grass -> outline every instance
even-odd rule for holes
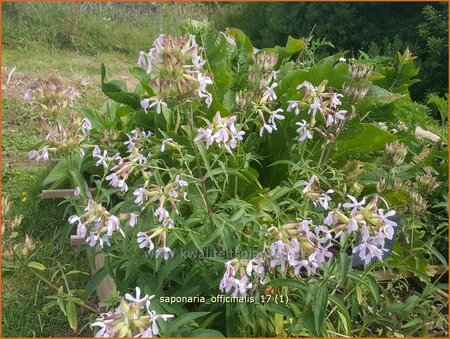
[[[9,70],[16,67],[9,84],[4,87],[2,106],[2,195],[8,197],[11,202],[11,215],[24,215],[19,230],[18,243],[22,242],[26,233],[38,244],[30,260],[42,263],[48,269],[40,273],[59,287],[63,284],[60,274],[52,278],[53,272],[60,268],[67,272],[73,270],[88,272],[89,268],[84,251],[70,245],[65,227],[67,218],[64,208],[58,205],[61,201],[41,199],[40,192],[45,188],[40,185],[54,163],[50,162],[38,165],[27,158],[27,153],[35,143],[45,137],[45,133],[36,131],[35,120],[42,115],[56,120],[64,120],[69,108],[59,110],[43,109],[38,106],[27,103],[22,100],[24,90],[32,83],[44,81],[50,78],[57,78],[66,83],[77,86],[82,81],[87,83],[77,104],[82,106],[99,107],[106,100],[99,87],[99,76],[100,62],[104,60],[111,78],[115,78],[120,74],[127,74],[128,65],[135,63],[133,58],[114,52],[108,52],[93,56],[87,56],[80,53],[71,51],[63,53],[51,49],[35,48],[27,54],[23,48],[3,49],[2,66]],[[45,337],[92,336],[92,332],[87,325],[92,319],[93,314],[77,307],[79,326],[77,333],[71,330],[65,317],[57,306],[46,310],[45,305],[52,300],[48,298],[56,292],[44,284],[28,269],[23,269],[21,261],[4,262],[2,278],[3,293],[2,298],[2,309],[3,337]],[[70,289],[84,289],[89,278],[88,274],[74,274],[68,281]],[[133,85],[131,78],[121,77],[126,81]],[[91,298],[89,302],[93,307],[97,301]],[[8,74],[4,74],[3,85]]]

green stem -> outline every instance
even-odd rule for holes
[[[191,135],[192,144],[194,152],[197,170],[198,175],[199,177],[200,185],[208,213],[210,215],[212,214],[212,210],[210,202],[208,198],[206,187],[204,180],[203,174],[201,168],[200,158],[198,152],[197,147],[195,143],[192,138],[194,134],[194,122],[192,104],[190,105],[189,116],[189,124]]]
[[[44,283],[58,292],[59,290],[60,289],[44,277],[39,274],[32,269],[30,269],[31,272],[40,279],[40,281],[44,282]],[[74,300],[73,302],[78,305],[94,313],[99,313],[99,311],[85,304],[81,303],[78,301]]]

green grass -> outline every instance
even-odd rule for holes
[[[11,215],[22,214],[23,218],[19,231],[17,242],[21,242],[26,233],[37,243],[36,249],[30,255],[30,260],[40,262],[49,269],[41,273],[49,280],[56,267],[61,264],[69,264],[64,271],[77,270],[88,272],[89,268],[84,253],[78,248],[69,245],[68,238],[62,237],[67,218],[64,214],[64,209],[58,207],[56,201],[42,200],[40,193],[42,189],[41,182],[48,172],[47,168],[11,168],[3,173],[3,194],[8,196],[12,205]],[[50,301],[49,297],[56,292],[44,284],[28,269],[21,267],[23,263],[19,261],[14,261],[4,266],[2,274],[3,292],[2,308],[3,320],[3,337],[26,337],[73,336],[78,334],[71,331],[61,311],[55,308],[44,311],[44,306]],[[69,281],[70,287],[82,289],[88,280],[88,276],[80,274],[72,276]],[[91,315],[85,311],[79,308],[80,323],[85,324]],[[52,281],[58,286],[63,285],[61,280],[57,277]],[[81,333],[88,336],[90,332],[80,327]]]
[[[23,220],[18,229],[20,235],[14,240],[20,243],[27,233],[37,244],[36,249],[32,251],[30,260],[41,263],[48,268],[40,274],[50,280],[57,267],[63,265],[66,273],[71,270],[89,272],[89,266],[84,251],[69,244],[69,235],[74,233],[73,229],[68,232],[66,228],[68,216],[65,212],[65,206],[60,206],[61,200],[45,200],[41,199],[42,182],[55,162],[39,163],[29,160],[27,154],[34,144],[45,137],[45,132],[38,132],[35,127],[35,119],[41,115],[51,119],[64,121],[70,109],[54,110],[46,110],[22,100],[23,90],[34,81],[44,81],[52,76],[75,86],[81,78],[89,82],[77,103],[81,106],[100,107],[106,98],[101,92],[99,86],[100,78],[99,74],[100,62],[104,61],[107,66],[111,79],[128,73],[128,66],[134,64],[134,58],[109,52],[94,56],[88,56],[75,52],[59,53],[51,49],[47,50],[37,48],[26,54],[24,48],[13,49],[3,49],[3,66],[10,68],[17,66],[10,85],[5,88],[2,103],[2,170],[2,195],[8,197],[12,205],[10,215],[23,215]],[[45,337],[92,336],[92,332],[87,326],[92,320],[92,314],[78,307],[79,327],[77,333],[71,330],[66,319],[58,307],[45,309],[45,305],[52,300],[47,297],[54,295],[55,291],[43,283],[29,270],[22,267],[23,262],[17,260],[10,262],[4,262],[2,277],[3,290],[2,309],[3,337]],[[77,274],[71,276],[68,282],[70,288],[83,290],[89,278],[89,275]],[[52,281],[58,287],[63,285],[63,281],[58,274]],[[95,307],[96,300],[91,297],[88,302]],[[121,78],[129,82],[131,77]]]

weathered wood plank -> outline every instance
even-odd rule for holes
[[[74,196],[75,189],[57,189],[55,190],[43,190],[42,193],[42,198],[45,199],[57,199],[64,198],[67,196]],[[90,194],[95,194],[96,192],[96,188],[91,188],[88,190],[92,193]]]

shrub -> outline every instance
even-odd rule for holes
[[[90,251],[106,255],[105,265],[92,279],[89,291],[106,275],[112,276],[123,299],[113,295],[107,303],[112,311],[99,317],[93,326],[101,328],[97,335],[230,336],[426,335],[432,328],[416,326],[427,323],[438,328],[439,302],[431,294],[436,288],[427,272],[429,264],[439,261],[446,267],[445,257],[432,246],[435,240],[445,234],[443,206],[434,206],[440,217],[430,213],[429,203],[446,190],[447,154],[443,144],[447,138],[446,121],[431,118],[428,107],[412,101],[408,92],[418,72],[409,49],[393,58],[362,56],[358,59],[346,60],[341,53],[317,59],[312,42],[289,37],[286,46],[255,50],[247,36],[237,28],[218,33],[211,24],[190,20],[182,26],[182,37],[159,36],[149,51],[139,53],[138,66],[129,68],[140,84],[131,92],[121,80],[106,81],[106,66],[101,67],[102,90],[109,99],[100,111],[79,107],[68,124],[51,126],[47,139],[29,154],[38,160],[62,154],[63,158],[45,180],[52,188],[70,185],[77,194],[65,201],[74,211],[67,226],[85,240]],[[425,282],[428,291],[405,298],[398,295],[395,280],[386,286],[377,283],[375,271],[380,269],[411,274]],[[423,137],[417,127],[426,128],[433,141]],[[446,99],[429,99],[442,108]],[[126,294],[139,286],[136,297]],[[93,196],[87,189],[92,185],[97,189]]]

